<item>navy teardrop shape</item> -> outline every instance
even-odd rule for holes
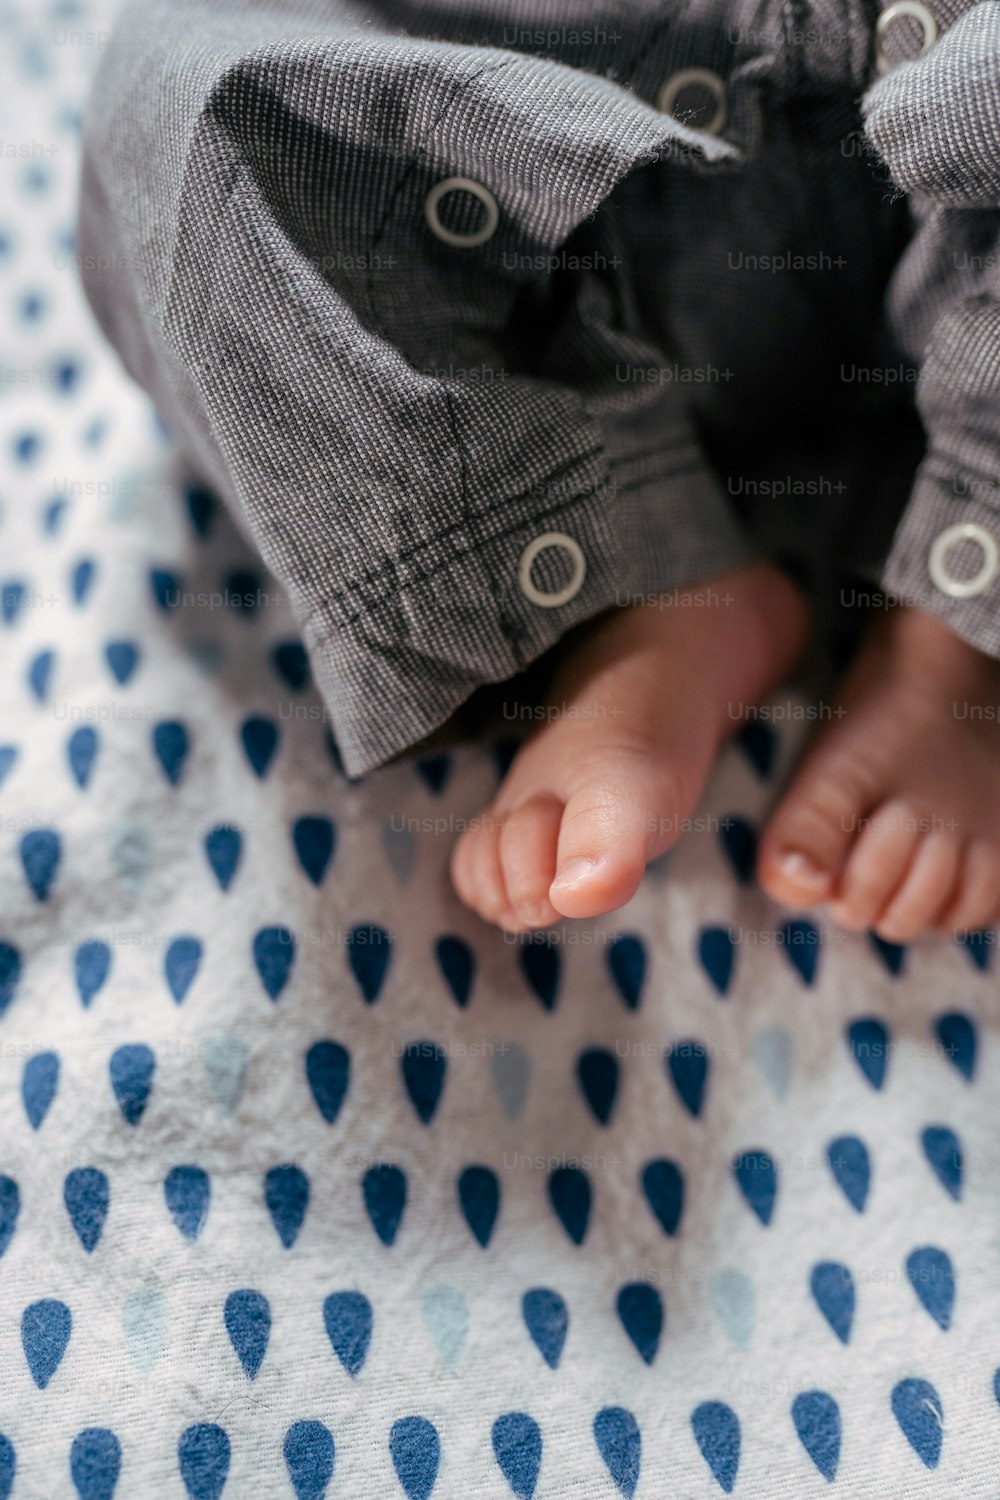
[[[105,657],[112,675],[119,685],[125,686],[136,669],[140,655],[138,647],[134,643],[127,641],[110,642],[105,649]]]
[[[112,955],[110,947],[102,941],[90,941],[82,944],[78,947],[74,956],[74,967],[75,979],[83,1008],[87,1009],[94,997],[104,985],[110,973],[112,961]]]
[[[247,1376],[252,1380],[256,1378],[266,1353],[271,1332],[271,1313],[267,1298],[260,1292],[250,1288],[235,1290],[229,1294],[224,1305],[224,1321],[231,1344]]]
[[[841,1442],[841,1421],[839,1407],[832,1397],[819,1389],[798,1394],[792,1405],[792,1419],[801,1442],[818,1470],[829,1483],[834,1480],[839,1462]]]
[[[61,1362],[69,1341],[72,1324],[70,1309],[61,1301],[54,1299],[42,1299],[23,1309],[21,1327],[22,1346],[32,1378],[39,1389],[46,1389]]]
[[[903,972],[907,951],[906,947],[886,941],[873,932],[868,935],[872,946],[887,970],[894,977],[899,977]]]
[[[112,1087],[121,1112],[127,1123],[134,1126],[139,1123],[149,1100],[155,1068],[155,1055],[146,1044],[128,1044],[117,1048],[110,1059],[109,1068]]]
[[[292,640],[280,644],[275,647],[272,654],[275,667],[281,678],[293,692],[301,691],[310,681],[310,673],[307,653],[299,641]]]
[[[99,746],[99,738],[96,730],[88,724],[74,731],[67,743],[67,758],[73,779],[81,790],[85,790],[89,782],[95,763]]]
[[[242,853],[242,836],[237,828],[227,825],[220,825],[209,831],[205,838],[205,851],[211,868],[222,891],[227,891],[233,880]]]
[[[184,724],[178,721],[163,721],[154,727],[152,737],[154,753],[170,785],[175,786],[179,785],[190,748],[188,732]]]
[[[773,728],[768,724],[760,720],[749,720],[741,729],[736,741],[751,765],[762,779],[769,777],[773,768],[778,742]]]
[[[617,1300],[617,1312],[628,1335],[647,1365],[652,1365],[658,1350],[664,1322],[664,1311],[661,1297],[655,1287],[647,1283],[636,1282],[627,1284],[620,1289]]]
[[[25,834],[21,839],[20,850],[22,865],[27,882],[35,897],[40,902],[47,901],[61,861],[61,839],[54,830],[38,829]]]
[[[360,989],[365,1003],[371,1004],[378,1000],[390,962],[392,938],[385,929],[371,924],[362,924],[352,929],[348,937],[348,957],[351,970]]]
[[[475,973],[475,958],[472,950],[462,938],[450,934],[439,937],[435,946],[435,953],[438,965],[458,1006],[463,1009],[468,1005]]]
[[[283,1452],[296,1500],[323,1500],[333,1475],[335,1459],[335,1446],[333,1436],[322,1423],[312,1420],[300,1420],[290,1426],[284,1439]]]
[[[666,1234],[672,1237],[677,1233],[682,1216],[684,1203],[684,1183],[681,1171],[675,1162],[668,1159],[659,1159],[648,1162],[643,1170],[641,1179],[644,1192],[651,1209]]]
[[[752,1150],[741,1154],[733,1160],[732,1169],[741,1193],[750,1208],[765,1227],[769,1225],[772,1219],[778,1191],[778,1169],[772,1157],[762,1150]]]
[[[202,946],[199,940],[191,936],[185,935],[176,938],[171,941],[164,958],[164,970],[168,987],[176,1004],[182,1004],[197,974],[202,956]]]
[[[313,1044],[308,1050],[305,1061],[308,1084],[314,1100],[324,1120],[330,1125],[336,1120],[349,1087],[350,1075],[350,1058],[346,1049],[338,1043],[331,1040],[322,1040]]]
[[[390,1431],[389,1444],[391,1457],[399,1481],[408,1500],[428,1500],[436,1481],[440,1460],[440,1441],[436,1430],[430,1422],[419,1416],[411,1416],[395,1421]]]
[[[104,1172],[92,1167],[72,1169],[65,1178],[63,1192],[64,1203],[73,1228],[86,1252],[91,1253],[99,1241],[107,1215],[110,1198],[109,1181]]]
[[[856,1298],[852,1274],[848,1266],[836,1262],[819,1262],[813,1268],[810,1279],[811,1290],[818,1307],[834,1333],[843,1344],[848,1344],[854,1315]]]
[[[28,683],[33,695],[39,703],[44,703],[48,695],[53,667],[55,662],[55,653],[49,648],[38,653],[30,662],[27,674]]]
[[[554,1010],[557,1002],[560,978],[560,955],[551,942],[528,940],[521,944],[518,951],[520,967],[529,987],[544,1009],[548,1011]]]
[[[641,1465],[641,1435],[633,1413],[621,1407],[606,1407],[596,1414],[593,1426],[594,1438],[602,1458],[619,1492],[629,1500],[634,1496],[639,1480]]]
[[[940,1017],[936,1024],[936,1031],[941,1045],[949,1059],[962,1076],[971,1082],[975,1071],[977,1044],[976,1025],[970,1017],[960,1012],[951,1012]]]
[[[263,779],[266,775],[278,745],[280,734],[277,724],[266,718],[253,716],[246,719],[240,728],[240,735],[245,755],[254,773],[259,779]]]
[[[489,1244],[498,1214],[500,1203],[500,1189],[498,1177],[490,1168],[480,1165],[472,1165],[463,1170],[458,1180],[458,1195],[463,1214],[470,1229],[478,1243],[484,1248]]]
[[[822,936],[816,924],[804,918],[788,920],[778,931],[779,948],[806,985],[812,986],[818,969]]]
[[[647,964],[645,946],[641,938],[633,934],[622,933],[616,936],[607,948],[607,961],[612,979],[627,1010],[634,1012],[640,1008]]]
[[[729,929],[722,927],[707,927],[701,931],[698,944],[698,956],[701,964],[719,995],[723,998],[728,994],[735,966],[735,949],[733,939]]]
[[[520,1500],[531,1500],[535,1493],[542,1456],[542,1438],[538,1423],[525,1412],[510,1412],[501,1416],[494,1422],[491,1433],[493,1449],[497,1462],[514,1495]]]
[[[699,1405],[692,1413],[691,1422],[697,1444],[713,1476],[726,1494],[732,1493],[735,1486],[739,1467],[741,1443],[740,1424],[735,1413],[727,1404],[717,1401],[708,1401]]]
[[[419,1119],[425,1125],[429,1124],[437,1109],[444,1085],[447,1066],[445,1052],[442,1046],[430,1041],[420,1041],[407,1045],[400,1062],[405,1088]]]
[[[414,764],[414,769],[432,793],[438,796],[442,793],[447,783],[451,768],[451,759],[447,754],[418,760]]]
[[[529,1334],[549,1368],[557,1369],[567,1335],[569,1316],[567,1305],[560,1294],[548,1288],[534,1288],[525,1293],[522,1300],[522,1312]]]
[[[577,1245],[582,1244],[588,1228],[591,1206],[591,1189],[586,1174],[579,1168],[566,1166],[554,1169],[549,1178],[549,1196],[554,1210],[572,1242]]]
[[[586,1051],[580,1055],[577,1065],[577,1073],[581,1089],[595,1119],[601,1125],[607,1125],[613,1111],[618,1089],[619,1069],[616,1059],[610,1051],[595,1048]]]
[[[935,1468],[939,1462],[944,1432],[943,1408],[937,1391],[928,1381],[918,1378],[908,1378],[899,1382],[893,1390],[891,1399],[892,1409],[901,1430],[915,1452],[927,1468]]]
[[[702,1110],[709,1069],[708,1051],[704,1044],[695,1040],[682,1040],[671,1045],[666,1059],[669,1075],[683,1105],[693,1117],[698,1117]]]
[[[288,983],[295,957],[295,941],[293,935],[287,928],[279,926],[261,929],[256,934],[253,943],[253,960],[259,977],[266,993],[272,1001],[277,1001]]]
[[[305,1173],[295,1164],[283,1164],[269,1169],[264,1180],[265,1201],[273,1223],[282,1245],[287,1249],[291,1248],[298,1236],[306,1214],[310,1195],[309,1181]]]
[[[9,1500],[12,1490],[17,1468],[16,1452],[10,1440],[4,1435],[0,1433],[0,1500]]]
[[[843,1136],[830,1142],[827,1153],[829,1163],[835,1179],[852,1207],[860,1214],[864,1211],[870,1186],[871,1170],[869,1154],[865,1145],[857,1136]]]
[[[941,1184],[952,1198],[957,1202],[961,1196],[963,1175],[963,1152],[959,1138],[950,1128],[942,1126],[929,1126],[922,1132],[921,1141],[926,1158]]]
[[[407,1188],[405,1174],[397,1167],[390,1164],[377,1164],[366,1171],[363,1181],[363,1193],[366,1209],[375,1232],[383,1244],[390,1247],[395,1241],[405,1208]]]
[[[368,1354],[373,1328],[373,1312],[370,1302],[363,1294],[353,1291],[343,1291],[329,1295],[323,1305],[324,1325],[333,1350],[345,1371],[354,1378],[362,1369]]]
[[[80,1500],[112,1500],[119,1478],[121,1465],[121,1446],[115,1434],[109,1429],[94,1427],[82,1430],[74,1439],[70,1451],[70,1476]]]
[[[220,1500],[229,1472],[231,1454],[230,1440],[224,1430],[215,1423],[193,1424],[182,1433],[178,1447],[179,1470],[190,1500]]]
[[[58,1054],[50,1051],[37,1054],[28,1060],[25,1066],[22,1079],[22,1098],[27,1119],[34,1130],[38,1130],[43,1122],[58,1089],[60,1067]]]
[[[906,1265],[907,1276],[917,1297],[925,1309],[942,1330],[947,1330],[950,1326],[955,1297],[955,1277],[953,1264],[949,1256],[937,1247],[926,1246],[914,1249],[907,1258]]]
[[[317,887],[321,885],[333,855],[335,846],[335,826],[329,818],[316,816],[298,818],[293,825],[292,836],[297,858],[308,879]]]
[[[169,569],[155,568],[149,571],[149,581],[155,604],[163,613],[168,613],[180,604],[183,591],[180,580]]]
[[[0,1174],[0,1258],[7,1251],[15,1232],[20,1209],[20,1192],[17,1183],[8,1176]]]
[[[857,1020],[850,1025],[847,1032],[848,1047],[860,1070],[875,1089],[880,1091],[885,1081],[889,1056],[889,1033],[884,1024],[876,1018],[868,1017]]]
[[[197,1165],[185,1164],[172,1168],[164,1181],[164,1190],[167,1207],[178,1230],[184,1238],[194,1242],[203,1227],[208,1213],[211,1189],[208,1174]]]
[[[190,486],[185,493],[185,501],[193,529],[198,537],[203,538],[208,535],[217,510],[217,506],[211,493],[199,486]]]
[[[992,956],[992,950],[995,939],[993,931],[964,933],[958,940],[960,945],[968,955],[974,966],[982,972],[987,972],[991,966]]]
[[[17,761],[19,752],[17,746],[9,745],[0,745],[0,788],[4,783]]]
[[[15,947],[5,942],[0,942],[0,1018],[4,1014],[12,1001],[20,979],[22,967],[20,953]]]
[[[738,815],[727,815],[720,823],[719,834],[723,849],[740,883],[747,884],[753,877],[756,866],[757,854],[757,832],[750,822]]]

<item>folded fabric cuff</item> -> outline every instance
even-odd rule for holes
[[[748,560],[754,553],[712,476],[696,461],[695,454],[676,451],[660,463],[631,461],[606,469],[588,492],[534,506],[513,528],[480,528],[465,551],[451,550],[432,573],[405,578],[392,598],[346,622],[315,610],[302,632],[345,769],[352,777],[368,772],[428,737],[482,684],[500,682],[517,674],[577,625],[613,607],[644,604],[667,608],[725,608],[731,601],[722,587],[712,587],[711,577]]]
[[[883,586],[899,603],[931,611],[977,649],[1000,658],[1000,485],[981,476],[948,472],[931,457],[924,462],[910,503],[898,530],[883,575]]]

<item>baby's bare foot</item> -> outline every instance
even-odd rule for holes
[[[614,610],[569,639],[549,700],[546,721],[521,748],[493,803],[455,845],[451,874],[460,897],[483,917],[515,932],[545,926],[563,917],[593,917],[624,905],[635,893],[647,863],[670,847],[697,801],[721,741],[736,728],[729,705],[758,703],[792,666],[804,639],[806,610],[798,591],[783,574],[768,564],[754,564],[718,576],[685,593],[691,603],[667,594],[659,603]]]
[[[1000,665],[972,648],[929,613],[899,608],[878,623],[847,679],[834,717],[824,728],[771,821],[761,845],[760,879],[773,898],[800,909],[828,901],[832,919],[853,930],[871,929],[888,942],[908,943],[930,928],[960,932],[988,927],[1000,918]]]

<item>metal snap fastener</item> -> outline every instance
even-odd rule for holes
[[[928,568],[931,578],[938,590],[953,598],[966,598],[978,596],[988,588],[1000,570],[1000,547],[994,537],[980,525],[973,523],[958,523],[947,528],[935,539],[930,552]],[[947,569],[947,555],[951,548],[962,541],[970,541],[978,545],[983,553],[982,565],[976,574],[966,579],[957,579]]]
[[[939,34],[938,22],[929,8],[920,0],[894,0],[880,14],[876,23],[876,39],[877,43],[876,70],[881,76],[890,70],[891,64],[884,52],[887,34],[894,21],[903,18],[909,18],[917,22],[922,29],[921,56],[935,44]]]
[[[536,536],[524,549],[520,558],[518,576],[522,592],[533,603],[544,608],[556,608],[572,600],[581,588],[586,574],[586,559],[578,542],[566,533],[552,531]],[[570,578],[561,590],[550,592],[544,592],[536,587],[531,576],[532,566],[541,552],[550,547],[560,548],[569,555],[573,568]]]
[[[453,176],[440,181],[428,192],[424,205],[425,219],[432,232],[444,243],[461,248],[475,247],[489,240],[496,231],[499,223],[499,209],[496,199],[486,187],[472,179],[460,176]],[[460,190],[476,198],[485,208],[485,219],[480,228],[466,234],[460,234],[446,227],[440,219],[439,206],[446,195]]]
[[[657,95],[657,106],[660,111],[676,118],[682,123],[687,123],[674,112],[682,93],[689,89],[697,89],[709,93],[715,108],[707,123],[690,126],[706,134],[719,135],[725,127],[728,118],[726,85],[721,77],[708,69],[693,67],[678,71],[664,82]]]

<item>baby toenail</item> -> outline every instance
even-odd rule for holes
[[[586,858],[574,858],[559,870],[550,889],[562,891],[574,889],[592,877],[598,866],[596,861]]]
[[[827,888],[830,882],[830,877],[811,857],[800,851],[790,851],[780,857],[778,865],[783,875],[798,884],[806,885],[818,890]]]
[[[519,905],[517,909],[517,914],[521,921],[535,927],[546,925],[550,916],[550,908],[547,902],[526,902]]]

